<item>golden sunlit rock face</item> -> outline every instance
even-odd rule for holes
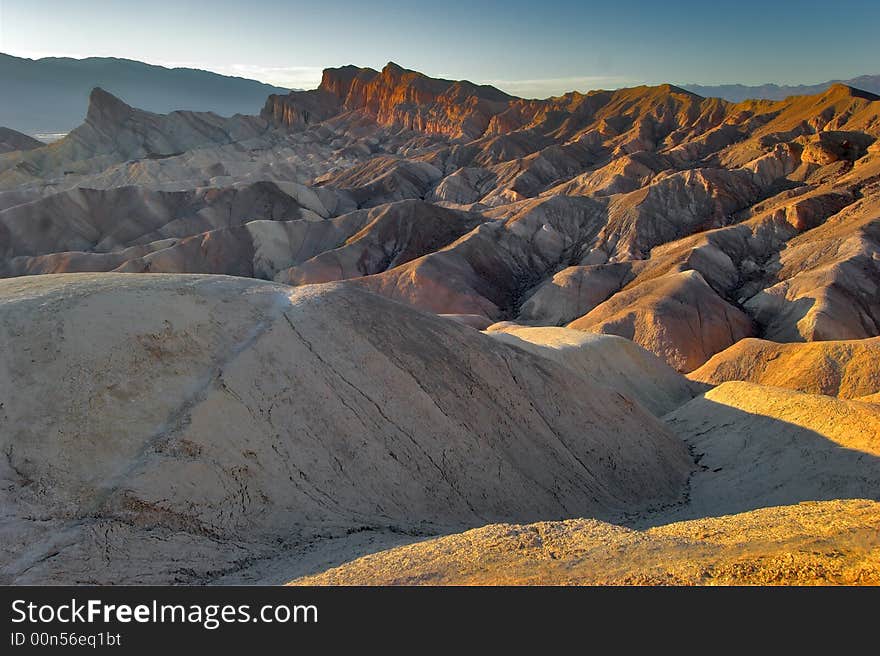
[[[527,100],[469,82],[435,79],[391,63],[380,71],[352,66],[325,70],[319,89],[269,97],[258,117],[183,111],[155,115],[95,88],[83,124],[50,146],[0,128],[0,452],[0,490],[5,520],[0,556],[0,583],[623,584],[878,584],[880,563],[880,97],[837,83],[815,95],[731,103],[666,84]]]
[[[509,110],[516,99],[492,87],[429,78],[417,72],[404,69],[392,62],[380,71],[350,66],[325,70],[319,88],[314,91],[294,93],[287,97],[272,95],[263,111],[263,117],[286,126],[304,125],[323,120],[346,111],[364,112],[381,124],[420,132],[456,137],[476,138],[483,134],[497,115]]]
[[[875,393],[880,386],[880,368],[876,365],[880,354],[880,337],[860,340],[807,342],[783,344],[757,339],[744,339],[727,349],[718,353],[702,366],[688,375],[692,380],[712,384],[733,380],[741,380],[806,392],[854,399]]]
[[[880,585],[880,503],[854,500],[810,503],[757,510],[743,514],[673,523],[639,531],[585,519],[522,525],[494,525],[370,555],[321,574],[296,580],[293,585],[830,585]]]

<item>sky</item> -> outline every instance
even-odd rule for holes
[[[648,0],[502,0],[321,0],[315,1],[233,0],[0,0],[0,52],[22,57],[67,56],[115,56],[168,66],[201,68],[293,88],[314,88],[323,68],[351,64],[380,68],[389,61],[434,76],[491,84],[516,95],[539,98],[571,91],[671,82],[677,84],[763,83],[802,84],[880,73],[880,0],[727,0]]]

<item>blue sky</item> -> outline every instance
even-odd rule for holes
[[[300,1],[162,0],[0,0],[0,52],[33,58],[45,56],[118,56],[171,66],[188,66],[259,79],[279,85],[306,88],[316,86],[322,68],[352,63],[379,68],[388,60],[432,75],[492,84],[518,95],[541,97],[574,89],[611,88],[646,83],[814,83],[830,79],[880,73],[880,0],[783,0],[674,1],[670,0],[543,1],[419,0],[318,0]]]

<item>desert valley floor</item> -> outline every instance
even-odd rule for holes
[[[93,90],[84,123],[50,146],[4,127],[0,134],[0,583],[591,584],[880,583],[880,97],[839,83],[816,95],[733,103],[665,85],[525,100],[486,86],[430,78],[390,63],[381,71],[351,67],[325,70],[319,89],[271,96],[255,115],[141,111],[100,89]]]

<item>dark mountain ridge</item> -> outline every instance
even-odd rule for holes
[[[212,111],[223,116],[257,113],[268,95],[289,90],[253,80],[186,68],[169,68],[126,59],[97,57],[83,59],[61,58],[26,59],[0,53],[0,83],[4,91],[4,97],[16,101],[0,103],[0,124],[28,134],[69,132],[80,123],[87,107],[90,89],[100,87],[142,109],[158,113],[166,113],[173,110]]]

